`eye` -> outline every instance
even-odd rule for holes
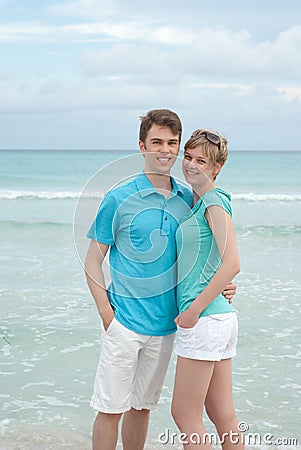
[[[191,159],[191,156],[187,154],[184,154],[184,159],[189,160]]]

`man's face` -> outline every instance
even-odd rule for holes
[[[171,169],[176,160],[179,150],[180,140],[178,134],[174,135],[170,128],[153,124],[147,135],[145,142],[139,141],[139,147],[141,152],[145,157],[145,171],[148,172],[169,175]]]

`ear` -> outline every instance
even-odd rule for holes
[[[215,166],[214,175],[215,179],[220,172],[224,164],[222,163],[216,163]]]
[[[143,157],[146,151],[144,144],[140,139],[139,142],[140,143],[138,143],[140,151],[142,153]]]

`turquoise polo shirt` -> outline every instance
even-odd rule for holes
[[[212,232],[205,217],[205,213],[208,207],[216,205],[224,209],[226,213],[232,216],[231,199],[231,195],[219,188],[215,188],[205,193],[182,221],[176,233],[178,274],[177,299],[178,307],[180,312],[185,311],[195,299],[204,289],[218,270],[221,264],[221,257],[215,240]],[[237,311],[235,309],[221,293],[201,312],[200,316]]]
[[[126,327],[140,334],[151,335],[166,335],[172,333],[176,330],[174,319],[178,313],[175,290],[176,282],[176,252],[175,233],[180,221],[188,212],[192,206],[193,200],[191,191],[185,187],[180,185],[171,177],[172,191],[168,200],[154,188],[144,173],[132,180],[108,192],[101,203],[96,218],[87,235],[89,238],[110,246],[110,266],[111,282],[107,289],[108,295],[115,313],[116,319]]]

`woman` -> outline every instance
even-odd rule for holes
[[[208,416],[215,426],[224,450],[232,449],[240,450],[243,446],[243,439],[236,416],[232,396],[232,375],[231,358],[235,356],[238,330],[236,309],[221,294],[227,285],[239,271],[239,258],[232,219],[232,213],[229,194],[215,186],[216,177],[226,161],[228,152],[226,139],[215,131],[200,129],[194,132],[184,146],[183,172],[186,179],[191,185],[194,193],[194,205],[190,214],[183,219],[176,233],[178,256],[178,277],[177,300],[180,313],[175,320],[178,327],[178,338],[175,352],[178,356],[172,405],[172,415],[181,432],[187,436],[184,449],[210,448],[203,421],[203,410],[204,404]]]

